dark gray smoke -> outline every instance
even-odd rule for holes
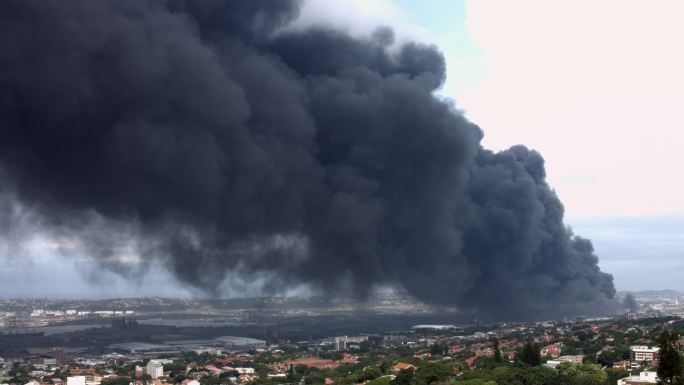
[[[611,276],[600,271],[590,241],[574,236],[563,222],[563,206],[545,181],[544,161],[539,154],[520,145],[496,154],[481,147],[482,132],[451,106],[432,95],[445,79],[445,59],[435,47],[410,42],[396,47],[393,32],[385,27],[363,40],[326,28],[286,33],[275,33],[298,16],[297,1],[167,0],[73,0],[61,1],[3,0],[0,7],[0,167],[6,171],[5,183],[25,206],[37,212],[46,228],[83,239],[93,257],[123,274],[131,274],[116,261],[123,241],[144,261],[161,260],[182,281],[217,295],[226,276],[258,280],[266,292],[276,293],[302,283],[324,291],[343,289],[362,295],[378,284],[400,285],[421,300],[473,310],[497,318],[525,318],[597,311],[615,295]]]
[[[631,293],[627,293],[623,299],[622,303],[623,307],[629,311],[630,312],[635,312],[639,310],[639,306],[636,300],[634,295]]]

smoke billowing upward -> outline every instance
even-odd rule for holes
[[[120,233],[142,264],[161,260],[183,282],[218,295],[222,282],[236,276],[261,282],[264,291],[276,293],[301,284],[325,291],[349,288],[361,295],[380,284],[400,285],[417,298],[432,303],[454,305],[499,318],[524,318],[594,311],[609,302],[615,293],[611,275],[601,272],[590,241],[575,236],[563,223],[563,206],[546,182],[541,154],[520,145],[496,154],[481,147],[482,131],[434,94],[446,77],[444,58],[435,47],[414,43],[396,44],[392,30],[383,28],[363,40],[328,28],[284,32],[280,29],[297,18],[300,4],[292,1],[167,0],[147,1],[72,0],[57,2],[7,0],[0,3],[0,161],[4,183],[23,206],[35,211],[44,226],[60,234],[80,237],[103,266],[131,275],[118,261],[121,240],[107,234]]]
[[[635,312],[639,310],[639,305],[635,298],[635,297],[632,293],[628,293],[623,299],[622,304],[624,308],[631,312]]]

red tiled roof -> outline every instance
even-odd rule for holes
[[[398,370],[411,369],[415,368],[415,365],[414,365],[407,363],[402,362],[398,362],[398,363],[394,365],[394,369]]]

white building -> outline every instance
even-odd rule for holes
[[[240,374],[255,374],[255,369],[250,367],[239,367],[234,369]]]
[[[335,337],[334,342],[334,346],[335,350],[340,351],[344,351],[348,349],[351,344],[359,344],[363,342],[368,341],[368,336],[341,336],[339,337]]]
[[[86,385],[86,377],[84,376],[73,376],[71,377],[67,377],[67,381],[66,385]]]
[[[652,348],[648,346],[630,346],[630,360],[634,363],[643,363],[641,362],[653,363],[657,358],[659,347]]]
[[[154,360],[150,360],[147,365],[146,368],[146,374],[150,375],[152,379],[156,379],[163,376],[163,364],[158,361]],[[66,384],[69,385],[71,384]]]
[[[657,383],[657,376],[656,372],[652,371],[643,371],[638,375],[634,375],[617,380],[617,385],[633,385]]]

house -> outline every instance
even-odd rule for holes
[[[481,349],[476,351],[475,354],[478,357],[493,357],[495,354],[495,350],[492,348],[486,347],[488,348]]]
[[[652,371],[642,371],[637,375],[633,375],[618,380],[617,385],[638,385],[653,384],[657,383],[657,376],[656,372]]]
[[[216,367],[217,366],[211,365],[207,365],[203,367],[208,370],[212,375],[217,376],[224,372],[223,371],[223,370]]]
[[[541,355],[544,356],[549,356],[553,358],[558,358],[561,354],[561,349],[562,345],[561,343],[557,343],[555,344],[551,344],[546,346],[541,349]]]
[[[411,364],[402,362],[399,362],[393,366],[393,371],[397,372],[403,370],[408,370],[406,369],[415,370],[416,368],[416,366]]]
[[[472,367],[474,366],[474,362],[481,357],[475,356],[473,356],[465,360],[465,362],[469,365],[468,366]]]

